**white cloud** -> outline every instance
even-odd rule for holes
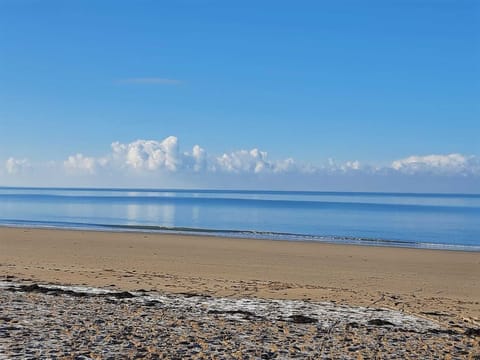
[[[29,161],[26,159],[16,159],[12,157],[11,157],[5,162],[5,167],[7,174],[12,175],[18,174],[23,172],[31,166]]]
[[[268,173],[275,173],[304,172],[308,172],[308,168],[300,165],[294,159],[290,158],[282,160],[269,160],[267,152],[255,148],[251,150],[240,150],[229,153],[225,153],[222,155],[217,157],[211,161],[210,169],[215,171],[238,174],[245,173],[255,174]]]
[[[179,153],[178,140],[175,136],[170,136],[162,141],[148,140],[138,140],[128,144],[122,144],[116,141],[112,145],[112,158],[122,166],[140,171],[143,170],[166,170],[171,172],[175,172],[182,166],[182,159]]]
[[[280,161],[276,162],[274,169],[274,172],[277,173],[289,172],[293,172],[299,169],[300,168],[293,158],[287,158],[287,159]],[[308,168],[303,168],[302,166],[302,171],[304,172],[308,172]]]
[[[85,157],[83,154],[79,153],[68,157],[69,158],[63,162],[64,166],[68,173],[74,173],[72,174],[81,173],[94,174],[96,170],[97,164],[105,163],[101,159],[97,159],[92,157]]]
[[[192,150],[192,154],[186,153],[184,155],[187,164],[189,163],[193,164],[193,169],[195,172],[199,172],[207,169],[208,168],[207,159],[207,154],[205,150],[198,145],[195,145]]]
[[[374,166],[362,164],[357,160],[347,161],[343,163],[338,163],[331,158],[323,165],[319,165],[300,163],[291,158],[280,160],[273,160],[269,158],[268,153],[257,148],[249,150],[243,149],[215,156],[208,154],[206,150],[198,145],[193,146],[191,151],[181,152],[178,137],[170,136],[162,140],[138,140],[128,143],[113,142],[111,146],[112,152],[101,158],[86,157],[80,154],[69,157],[64,163],[65,170],[81,170],[86,173],[95,174],[97,169],[104,168],[117,171],[128,170],[136,173],[153,172],[174,174],[184,172],[207,173],[244,174],[277,174],[286,173],[311,174],[338,174],[349,173],[384,174],[391,172],[410,175],[427,173],[439,175],[457,175],[480,174],[480,161],[478,157],[459,154],[412,156],[393,161],[389,166]]]
[[[244,173],[250,173],[257,174],[267,172],[286,172],[296,170],[296,165],[293,159],[274,161],[269,160],[267,153],[255,148],[251,150],[240,150],[218,156],[209,156],[203,147],[195,145],[190,152],[180,152],[178,137],[170,136],[161,141],[151,140],[139,140],[126,144],[115,141],[112,145],[112,153],[108,155],[106,164],[118,168],[127,168],[138,172],[147,171],[154,171],[174,173],[191,171],[196,172],[219,172],[239,174]]]
[[[329,157],[326,164],[320,167],[312,170],[316,172],[339,173],[344,173],[352,171],[365,170],[370,170],[361,166],[361,164],[358,160],[348,161],[344,163],[337,164],[335,160]]]
[[[249,150],[241,150],[233,152],[229,154],[225,153],[221,156],[217,157],[212,169],[233,173],[251,172],[255,173],[259,173],[270,170],[275,166],[267,160],[267,153],[256,149]]]
[[[27,185],[39,185],[41,180],[47,187],[54,184],[68,186],[138,186],[159,187],[163,186],[182,187],[232,187],[267,188],[271,187],[305,189],[349,189],[378,191],[382,190],[389,191],[403,189],[410,191],[433,191],[436,183],[438,191],[458,190],[480,192],[480,157],[461,154],[451,154],[415,155],[396,160],[383,166],[373,165],[355,160],[340,162],[330,159],[324,163],[303,163],[291,158],[279,159],[258,148],[239,150],[212,155],[199,145],[195,145],[190,149],[182,150],[178,137],[170,136],[161,140],[138,140],[128,143],[115,142],[111,144],[111,150],[99,157],[80,153],[66,157],[65,161],[58,162],[50,161],[31,163],[26,159],[9,158],[0,170],[0,184]]]
[[[346,171],[351,170],[360,170],[361,166],[359,161],[357,160],[353,161],[347,161],[343,166],[343,167]]]
[[[423,173],[427,172],[437,174],[463,174],[461,175],[480,173],[480,160],[474,156],[467,156],[456,153],[444,155],[436,154],[421,156],[412,156],[391,162],[391,168],[397,171],[408,174]]]

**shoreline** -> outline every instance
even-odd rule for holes
[[[319,235],[247,230],[233,230],[179,227],[168,227],[144,225],[124,225],[98,224],[68,223],[63,226],[31,222],[23,223],[17,223],[13,222],[0,223],[0,229],[4,228],[40,230],[83,231],[95,232],[151,234],[181,236],[208,237],[250,240],[265,241],[282,241],[296,243],[319,243],[337,245],[344,245],[391,248],[448,251],[474,253],[480,253],[480,245],[461,245],[406,241],[408,240],[394,240],[346,236],[332,235]]]

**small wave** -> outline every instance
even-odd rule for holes
[[[231,237],[249,239],[274,240],[309,242],[320,242],[338,244],[350,244],[370,246],[398,247],[409,248],[439,249],[444,250],[471,251],[475,252],[480,251],[480,246],[473,245],[453,244],[431,243],[405,240],[332,235],[304,234],[285,232],[247,230],[225,229],[191,228],[193,227],[176,227],[152,225],[132,224],[105,224],[72,222],[36,221],[24,220],[0,220],[0,225],[14,227],[26,227],[56,229],[87,230],[128,232],[141,232],[192,235],[198,235],[222,237]]]

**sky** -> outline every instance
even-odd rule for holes
[[[358,191],[480,192],[480,2],[475,0],[257,1],[186,1],[0,0],[0,186],[70,186],[239,188]]]

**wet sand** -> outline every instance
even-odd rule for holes
[[[197,236],[156,234],[14,228],[2,227],[0,231],[0,270],[2,275],[23,279],[62,284],[79,284],[128,290],[142,289],[175,293],[193,293],[232,297],[254,297],[278,299],[307,299],[317,301],[333,301],[344,304],[365,306],[376,305],[418,313],[448,313],[455,317],[478,321],[480,317],[480,253],[470,252],[378,247],[301,242],[274,241]]]

